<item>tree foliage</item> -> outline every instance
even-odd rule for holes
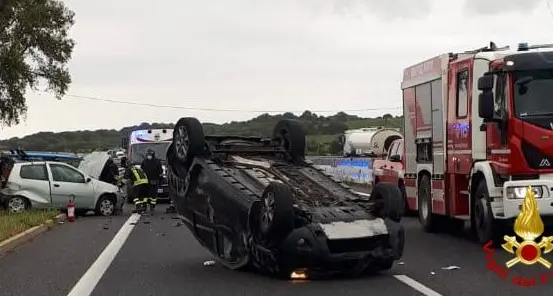
[[[61,0],[1,0],[5,6],[0,7],[0,124],[5,125],[19,124],[21,117],[25,115],[27,110],[25,95],[27,89],[36,90],[43,89],[54,94],[58,100],[65,94],[71,81],[70,75],[66,65],[70,59],[75,43],[67,34],[74,23],[74,13],[65,6]]]
[[[307,134],[307,147],[309,153],[321,155],[328,154],[337,154],[342,150],[338,140],[340,135],[347,129],[351,129],[375,126],[383,126],[386,119],[387,127],[403,128],[403,117],[393,117],[363,118],[341,112],[335,115],[326,117],[315,114],[310,111],[306,111],[298,117],[291,113],[276,115],[263,114],[248,121],[226,123],[222,124],[204,123],[205,134],[259,136],[266,137],[270,136],[274,127],[279,120],[285,118],[292,118],[301,121]],[[123,136],[128,136],[131,130],[153,128],[173,128],[174,124],[155,123],[149,124],[145,122],[138,125],[126,127],[120,130],[75,131],[58,133],[48,132],[42,132],[21,138],[13,138],[8,140],[0,141],[0,149],[7,149],[21,148],[26,150],[66,152],[86,152],[96,149],[108,149],[118,147]]]

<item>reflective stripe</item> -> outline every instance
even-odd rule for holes
[[[155,205],[157,201],[156,198],[149,198],[149,203]]]
[[[148,182],[148,180],[146,176],[140,171],[135,167],[132,167],[132,172],[135,178],[134,184],[135,186],[138,185],[147,184]]]

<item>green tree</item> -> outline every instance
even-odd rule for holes
[[[75,43],[68,35],[68,31],[74,23],[74,13],[70,10],[59,0],[0,0],[0,23],[0,124],[5,125],[19,124],[21,117],[25,115],[27,110],[25,95],[27,89],[38,90],[45,84],[44,90],[54,93],[56,98],[60,99],[66,92],[71,81],[70,75],[66,65],[70,59]]]

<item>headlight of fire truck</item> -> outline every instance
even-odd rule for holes
[[[526,195],[528,188],[529,187],[508,187],[506,192],[507,198],[512,199],[523,199]],[[532,189],[534,193],[534,197],[537,198],[542,198],[543,196],[544,190],[543,186],[535,186],[537,187],[532,187]]]

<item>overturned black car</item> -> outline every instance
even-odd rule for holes
[[[233,136],[205,136],[201,123],[196,118],[181,118],[175,126],[173,141],[167,152],[170,195],[180,217],[203,246],[212,252],[224,266],[231,269],[252,268],[258,271],[289,278],[311,278],[337,273],[355,276],[365,273],[390,269],[394,261],[401,258],[404,246],[404,231],[400,221],[404,209],[399,188],[388,184],[376,185],[370,197],[357,194],[346,185],[313,166],[305,157],[305,135],[299,123],[292,120],[282,120],[275,126],[273,139]]]

